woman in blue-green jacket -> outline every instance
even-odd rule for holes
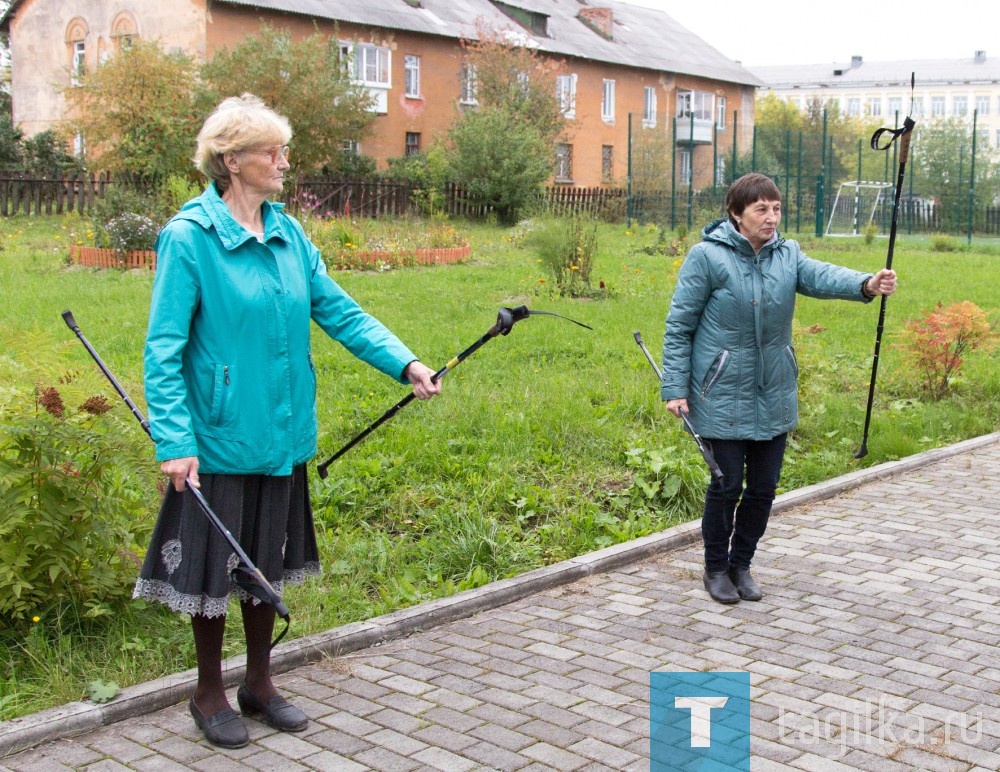
[[[818,298],[865,301],[895,292],[896,274],[886,268],[873,275],[810,259],[795,241],[784,240],[778,231],[782,202],[777,186],[767,176],[753,172],[735,181],[726,195],[727,217],[705,226],[700,241],[690,251],[681,268],[667,318],[663,350],[662,398],[673,415],[687,412],[695,431],[710,443],[724,477],[713,480],[707,490],[702,523],[705,558],[704,586],[713,599],[724,604],[763,597],[749,570],[758,543],[765,530],[778,483],[788,431],[797,426],[797,365],[792,344],[792,320],[796,293]]]
[[[246,676],[236,695],[241,710],[283,731],[303,731],[307,716],[277,693],[270,674],[270,645],[276,612],[230,582],[236,556],[227,542],[212,528],[185,487],[195,485],[267,580],[278,590],[320,572],[305,466],[317,450],[316,377],[310,345],[311,320],[362,360],[397,380],[410,383],[417,398],[428,399],[441,391],[430,370],[382,324],[368,314],[327,275],[322,258],[297,221],[267,199],[282,190],[291,131],[287,120],[247,94],[222,101],[199,132],[195,163],[211,181],[203,194],[185,205],[160,233],[145,353],[145,392],[158,461],[171,480],[133,596],[157,601],[191,617],[197,656],[198,682],[188,708],[208,741],[232,749],[250,742],[244,722],[230,707],[222,679],[221,658],[225,618],[231,594],[239,597],[247,646]]]

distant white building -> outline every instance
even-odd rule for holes
[[[976,51],[973,57],[958,59],[933,59],[867,63],[862,56],[854,56],[846,63],[754,67],[749,69],[766,85],[759,87],[758,96],[772,93],[801,108],[818,98],[823,103],[836,101],[842,114],[881,118],[885,125],[893,125],[898,114],[900,124],[906,115],[911,115],[919,124],[933,119],[963,117],[971,123],[976,113],[977,144],[1000,149],[1000,60],[989,60],[985,51]],[[911,104],[911,73],[916,78]]]

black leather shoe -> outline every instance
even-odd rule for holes
[[[740,596],[732,582],[727,571],[711,572],[706,570],[703,579],[705,588],[714,601],[725,604],[731,604],[736,603],[740,600]]]
[[[191,697],[189,701],[189,708],[197,726],[204,734],[209,743],[219,747],[232,749],[244,747],[249,743],[249,736],[246,728],[240,716],[231,708],[227,707],[206,718]]]
[[[762,590],[751,577],[749,569],[743,569],[731,566],[728,573],[730,580],[734,584],[740,598],[744,600],[753,601],[759,601],[763,596]]]
[[[272,696],[266,703],[260,701],[249,689],[244,682],[237,690],[237,700],[243,715],[260,715],[268,725],[280,731],[291,732],[298,732],[304,730],[308,724],[308,719],[305,713],[291,704],[281,695]]]

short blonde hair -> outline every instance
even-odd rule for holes
[[[260,98],[248,93],[223,100],[206,120],[198,135],[194,163],[199,170],[216,183],[222,191],[229,187],[230,175],[222,156],[229,152],[238,152],[256,145],[287,145],[293,134],[288,119],[266,106]]]

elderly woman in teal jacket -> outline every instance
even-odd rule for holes
[[[236,695],[241,710],[283,731],[302,731],[307,715],[279,695],[270,676],[270,646],[275,611],[230,582],[230,571],[237,559],[228,543],[212,529],[185,486],[198,486],[211,506],[267,580],[278,589],[320,572],[305,466],[317,450],[316,375],[310,344],[311,320],[360,359],[393,378],[412,385],[415,396],[426,400],[441,391],[430,370],[392,333],[351,299],[327,274],[320,255],[297,221],[267,199],[282,190],[291,130],[287,121],[250,94],[224,100],[201,127],[195,161],[211,182],[203,194],[185,205],[160,234],[145,354],[145,395],[160,468],[171,479],[134,594],[191,616],[197,658],[198,682],[188,708],[209,743],[236,748],[249,743],[247,728],[229,704],[222,679],[221,656],[226,613],[231,594],[240,599],[247,649],[246,676]]]
[[[896,273],[884,269],[872,275],[808,258],[796,242],[783,239],[777,229],[781,215],[781,195],[775,183],[763,174],[751,173],[735,181],[726,195],[728,217],[709,224],[681,267],[668,315],[664,340],[661,396],[672,414],[687,412],[696,432],[709,441],[724,477],[708,485],[702,522],[705,562],[704,584],[712,599],[722,603],[761,599],[763,593],[749,573],[758,542],[765,531],[780,474],[787,435],[797,424],[797,364],[792,344],[792,320],[796,293],[818,298],[866,301],[895,291]]]

